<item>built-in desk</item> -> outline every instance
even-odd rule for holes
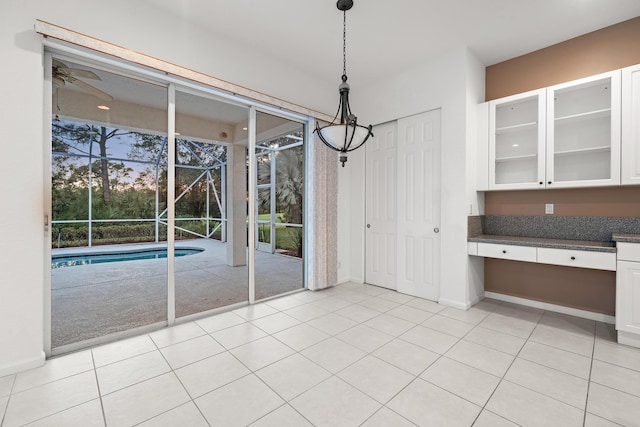
[[[605,270],[616,271],[616,248],[613,242],[602,242],[525,237],[490,235],[481,235],[468,238],[468,255],[528,262]]]

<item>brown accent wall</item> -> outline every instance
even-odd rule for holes
[[[584,77],[613,70],[640,63],[640,16],[630,20],[583,35],[549,47],[487,67],[485,95],[487,101]]]
[[[521,262],[515,261],[485,258],[485,291],[489,291],[584,310],[614,316],[615,312],[615,289],[616,279],[615,272]]]
[[[630,187],[609,187],[574,189],[561,189],[510,191],[498,191],[485,193],[485,215],[545,215],[545,204],[550,203],[554,204],[554,215],[561,216],[587,216],[610,217],[640,217],[640,186]]]
[[[485,92],[487,101],[621,68],[640,63],[640,16],[632,19],[486,68],[486,83]],[[615,307],[615,272],[536,264],[485,258],[485,290],[604,314],[613,315]],[[489,215],[544,215],[544,204],[554,203],[555,215],[570,216],[609,216],[640,217],[640,186],[634,187],[611,187],[580,189],[485,192],[485,213]]]

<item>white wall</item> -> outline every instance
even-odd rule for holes
[[[471,194],[466,190],[474,182],[467,179],[466,161],[467,145],[475,142],[475,132],[468,131],[469,127],[475,126],[475,105],[484,99],[484,67],[466,47],[461,47],[438,58],[433,59],[411,69],[402,71],[371,87],[359,88],[356,81],[352,83],[353,98],[351,106],[362,122],[380,123],[439,108],[442,112],[441,192],[442,219],[441,228],[441,303],[462,307],[467,307],[475,298],[468,279],[468,258],[466,254],[467,224]],[[365,274],[364,255],[365,244],[364,239],[364,189],[364,149],[351,154],[346,167],[339,173],[339,230],[345,231],[339,235],[338,258],[341,262],[338,279],[362,282]]]
[[[43,360],[44,325],[43,313],[45,262],[43,252],[48,240],[43,231],[44,197],[43,152],[43,50],[40,36],[34,33],[33,26],[37,18],[134,50],[147,54],[320,111],[333,111],[337,97],[334,81],[317,81],[247,48],[211,36],[206,30],[160,12],[149,9],[135,1],[123,0],[98,1],[94,0],[3,0],[0,6],[0,54],[3,59],[0,114],[2,118],[3,136],[1,141],[2,163],[0,167],[0,195],[2,202],[0,213],[0,376],[36,365]]]

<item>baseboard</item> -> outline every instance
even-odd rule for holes
[[[509,302],[540,309],[574,316],[611,324],[615,324],[615,317],[609,315],[587,311],[538,301],[497,293],[485,291],[485,297],[507,302]]]
[[[0,377],[13,374],[35,368],[39,367],[44,365],[46,359],[45,352],[41,351],[39,355],[30,359],[22,360],[16,363],[7,364],[0,366]]]
[[[640,348],[640,335],[631,333],[624,331],[617,330],[618,343],[639,348]]]

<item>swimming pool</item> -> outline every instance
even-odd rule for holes
[[[83,265],[87,265],[114,262],[167,258],[167,248],[161,249],[142,249],[126,251],[109,252],[82,253],[71,255],[67,254],[63,255],[53,255],[51,269]],[[205,251],[201,248],[185,247],[175,248],[175,257],[181,257],[195,254]]]

